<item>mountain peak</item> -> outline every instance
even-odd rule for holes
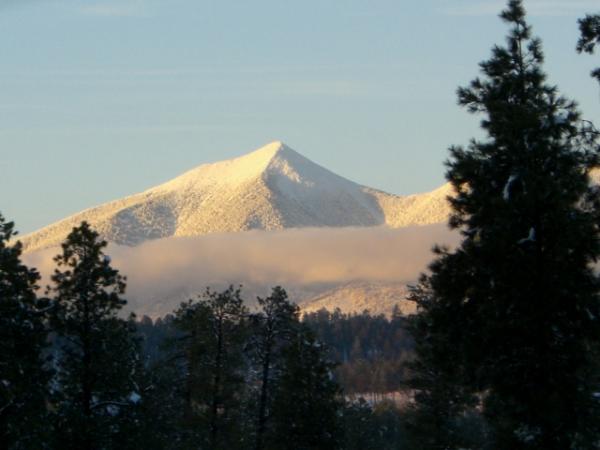
[[[286,160],[287,159],[303,160],[308,161],[306,158],[281,141],[277,140],[265,145],[253,151],[235,159],[236,160],[255,160],[262,168],[264,170],[268,169],[269,167],[275,160],[280,159]]]
[[[152,192],[196,189],[201,186],[232,185],[244,184],[263,175],[275,159],[295,155],[304,158],[281,141],[274,141],[243,155],[234,158],[212,163],[203,164],[187,172],[168,182],[150,190]]]
[[[119,244],[136,245],[148,240],[173,236],[193,236],[218,232],[235,232],[253,229],[276,230],[287,228],[364,226],[385,225],[395,227],[444,221],[448,214],[446,191],[407,197],[399,197],[360,185],[337,175],[304,157],[281,141],[277,140],[237,158],[201,165],[161,185],[140,193],[83,211],[22,238],[26,251],[59,245],[69,232],[83,220],[88,221],[107,241]]]
[[[259,153],[267,155],[274,155],[284,150],[289,148],[284,142],[277,140],[269,143],[257,149],[250,153],[251,154],[255,153]]]

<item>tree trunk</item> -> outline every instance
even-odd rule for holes
[[[268,391],[269,386],[268,386],[270,371],[270,366],[271,346],[270,342],[266,350],[263,362],[262,380],[261,393],[259,403],[259,408],[257,424],[257,433],[256,437],[255,450],[262,450],[263,444],[263,438],[266,426],[266,411]]]
[[[217,327],[217,351],[215,357],[215,370],[213,384],[213,393],[211,413],[210,435],[211,449],[215,450],[217,449],[218,429],[218,417],[219,395],[221,380],[221,375],[223,336],[222,324],[223,320],[222,317],[219,317]]]
[[[84,310],[84,324],[82,340],[82,361],[83,365],[82,382],[82,391],[83,413],[85,423],[83,433],[83,438],[84,450],[93,450],[91,431],[92,421],[92,397],[91,374],[91,361],[90,324],[88,298],[83,298]]]

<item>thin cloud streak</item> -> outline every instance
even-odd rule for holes
[[[85,15],[107,17],[146,17],[148,14],[148,0],[131,0],[109,1],[100,1],[90,2],[86,0],[63,0],[59,1],[55,0],[0,0],[0,11],[5,10],[32,5],[45,5],[62,8],[67,8],[72,11]]]
[[[119,2],[103,2],[84,6],[80,8],[80,12],[86,15],[104,17],[147,17],[147,11],[145,2],[141,0],[133,1],[128,1],[122,0]]]
[[[24,6],[32,4],[39,3],[47,2],[50,0],[0,0],[0,10],[3,10],[11,8]]]
[[[454,245],[458,242],[458,235],[443,224],[399,229],[390,229],[385,227],[296,229],[272,232],[255,231],[229,234],[216,234],[190,238],[170,238],[151,241],[136,247],[110,246],[107,253],[111,255],[114,264],[128,279],[128,297],[134,310],[146,313],[167,313],[192,294],[201,292],[208,286],[218,287],[230,284],[267,287],[277,285],[297,290],[336,285],[357,281],[407,283],[414,282],[433,258],[432,247],[437,244]],[[39,269],[45,277],[45,283],[54,269],[53,257],[59,249],[51,249],[26,255],[27,263]]]

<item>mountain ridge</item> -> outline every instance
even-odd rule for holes
[[[352,182],[309,160],[280,141],[275,141],[248,154],[232,159],[200,165],[171,180],[139,193],[89,208],[22,237],[25,251],[33,251],[59,245],[71,230],[83,220],[88,221],[107,241],[122,245],[137,245],[148,240],[173,236],[194,236],[218,232],[233,232],[251,230],[278,230],[287,228],[373,226],[385,225],[395,228],[412,225],[424,225],[446,221],[449,211],[446,198],[452,192],[448,183],[429,193],[406,196],[398,196]]]

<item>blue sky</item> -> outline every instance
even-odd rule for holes
[[[85,208],[146,189],[200,164],[237,156],[274,140],[282,140],[314,161],[349,179],[394,193],[405,194],[430,190],[442,184],[447,148],[478,135],[478,120],[456,106],[455,90],[477,75],[477,63],[488,57],[492,44],[503,42],[506,30],[496,15],[503,7],[504,1],[456,0],[306,0],[295,2],[278,0],[231,1],[223,0],[0,0],[0,211],[25,233]],[[600,65],[600,56],[577,55],[574,50],[577,37],[577,18],[600,9],[597,0],[526,0],[535,33],[543,39],[550,81],[559,85],[564,94],[579,101],[585,117],[600,122],[600,88],[588,75],[593,66]]]

